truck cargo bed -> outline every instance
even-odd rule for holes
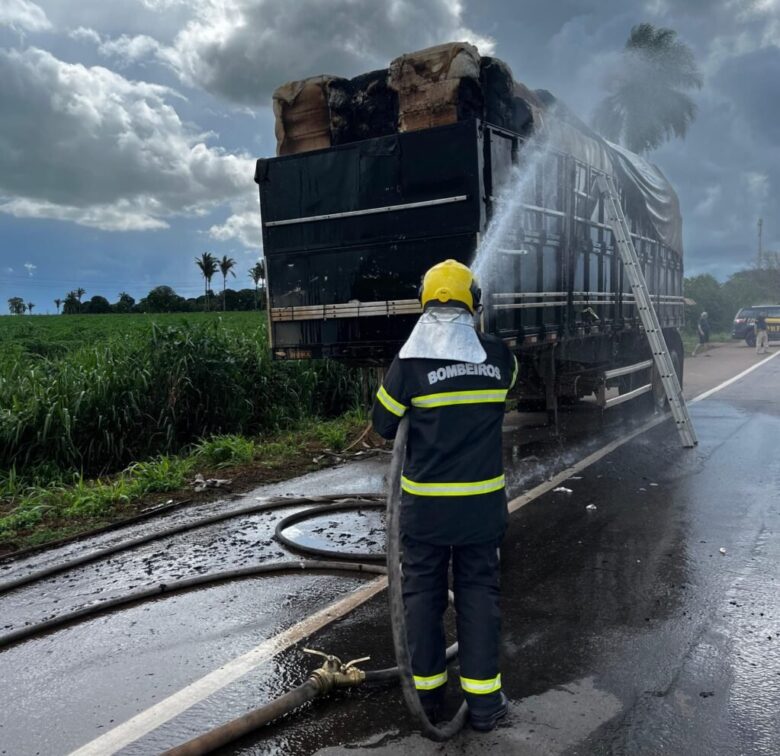
[[[470,265],[495,208],[496,199],[513,166],[523,159],[524,136],[472,119],[441,127],[395,134],[301,154],[258,160],[255,178],[260,187],[264,248],[267,263],[271,344],[275,358],[335,358],[359,364],[388,364],[407,336],[419,312],[417,293],[422,274],[433,264],[450,257]],[[603,164],[591,165],[574,151],[550,149],[529,183],[528,196],[522,198],[511,232],[496,257],[492,279],[482,283],[487,292],[482,324],[519,352],[548,344],[569,345],[570,360],[602,362],[610,344],[583,349],[583,340],[640,331],[639,323],[598,197],[591,196],[592,183]],[[667,246],[639,212],[631,212],[636,203],[629,191],[624,199],[635,242],[662,326],[673,329],[683,323],[682,262],[680,252]]]

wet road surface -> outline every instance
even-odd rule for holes
[[[780,748],[780,456],[773,451],[780,433],[780,360],[774,360],[747,378],[691,408],[700,441],[698,449],[683,453],[669,438],[667,424],[648,432],[592,466],[568,484],[573,494],[548,493],[514,515],[503,548],[503,682],[511,703],[509,719],[488,735],[466,731],[444,748],[415,735],[397,689],[368,692],[314,705],[306,715],[236,748],[230,753],[369,754],[501,753],[514,754],[777,754]],[[376,652],[384,660],[389,641],[382,598],[311,642],[346,655]],[[454,686],[449,689],[453,705],[459,696]]]
[[[779,516],[780,456],[772,453],[780,430],[780,360],[775,360],[691,409],[700,440],[698,449],[683,453],[668,423],[638,437],[566,483],[572,494],[549,492],[513,515],[504,548],[504,687],[512,702],[509,721],[491,735],[462,734],[445,752],[477,753],[489,746],[497,753],[777,753],[780,727],[780,577]],[[6,704],[0,714],[0,754],[65,754],[365,582],[343,574],[280,577],[230,584],[137,606],[1,651],[0,670]],[[13,627],[136,585],[290,556],[271,539],[276,519],[296,509],[290,508],[182,535],[0,597],[1,626]],[[416,736],[396,689],[364,688],[311,706],[288,724],[278,726],[228,752],[246,754],[323,752],[442,753],[441,748]],[[121,753],[154,753],[238,715],[302,681],[314,665],[295,647],[124,748]],[[565,444],[534,428],[508,429],[506,447],[515,494],[637,424],[625,413],[595,430],[587,408],[573,415]],[[372,654],[372,668],[392,664],[383,593],[305,643],[347,657]],[[382,490],[385,465],[373,460],[254,493],[252,497],[279,493]],[[85,547],[82,543],[29,559],[12,570],[32,568]],[[165,522],[247,502],[240,497],[165,517]],[[129,537],[122,532],[103,535],[95,543]],[[377,528],[378,515],[366,514],[364,527]],[[132,534],[160,525],[154,521],[132,529]],[[343,523],[344,533],[354,528],[354,518]]]

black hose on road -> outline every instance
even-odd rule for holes
[[[273,562],[215,573],[195,576],[170,583],[162,583],[135,591],[72,611],[32,625],[22,627],[0,636],[0,649],[61,628],[74,622],[86,620],[120,607],[151,599],[174,595],[200,587],[272,573],[307,571],[341,571],[377,574],[385,574],[385,568],[375,564],[313,560]]]
[[[194,521],[177,525],[124,541],[29,573],[25,575],[0,583],[0,595],[15,589],[61,573],[114,555],[133,548],[174,535],[221,522],[233,518],[262,512],[282,507],[332,502],[336,503],[348,500],[377,501],[383,498],[375,494],[357,493],[289,498],[283,497],[225,512],[216,513]]]
[[[385,561],[386,553],[377,553],[345,552],[302,544],[285,535],[284,530],[297,523],[325,514],[341,511],[349,511],[358,508],[385,508],[385,502],[371,502],[365,501],[345,504],[333,504],[309,508],[287,516],[277,523],[275,530],[275,538],[289,549],[302,552],[309,555],[321,557],[360,561]]]

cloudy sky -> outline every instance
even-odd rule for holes
[[[273,155],[275,145],[269,95],[280,82],[325,72],[347,77],[385,65],[398,54],[445,41],[465,39],[509,62],[517,79],[534,88],[548,88],[587,118],[615,66],[631,26],[643,21],[673,28],[694,50],[705,85],[695,96],[700,113],[686,140],[668,144],[652,154],[680,193],[685,223],[686,273],[711,273],[722,279],[755,258],[757,218],[763,216],[765,246],[780,251],[780,0],[349,0],[0,0],[0,304],[14,294],[36,303],[38,312],[55,309],[51,300],[78,286],[114,301],[122,289],[139,298],[155,285],[167,283],[186,296],[202,290],[193,257],[207,250],[237,258],[241,285],[251,285],[245,272],[261,253],[260,220],[253,175],[253,158]]]

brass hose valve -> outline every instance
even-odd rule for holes
[[[318,686],[320,690],[320,695],[324,695],[334,688],[355,686],[365,682],[365,672],[359,669],[356,664],[370,660],[368,656],[352,660],[344,663],[336,656],[312,649],[304,648],[304,653],[322,657],[324,661],[321,667],[313,671],[310,677]]]

